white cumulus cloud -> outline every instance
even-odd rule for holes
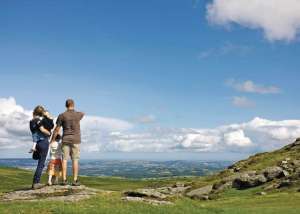
[[[200,128],[149,128],[142,131],[137,131],[133,124],[119,119],[94,116],[86,116],[82,123],[82,152],[88,154],[91,152],[176,152],[180,151],[191,152],[243,152],[252,153],[272,150],[283,146],[294,141],[298,137],[300,137],[300,120],[290,120],[274,121],[261,118],[255,118],[249,122],[225,125],[210,129]],[[0,153],[4,151],[9,151],[13,154],[16,151],[23,151],[26,153],[31,144],[31,140],[28,123],[31,118],[31,111],[25,109],[21,106],[17,104],[14,98],[0,98]]]
[[[230,132],[224,134],[224,141],[226,145],[233,146],[243,147],[247,147],[252,145],[251,139],[245,136],[245,135],[244,131],[240,129],[241,130],[238,130]]]
[[[27,151],[26,148],[30,149],[31,141],[31,134],[29,128],[29,122],[32,117],[32,110],[25,110],[22,106],[18,105],[13,97],[7,98],[0,98],[0,149],[23,149]],[[93,151],[96,147],[98,150],[97,142],[101,141],[103,137],[113,131],[123,131],[131,128],[134,126],[132,124],[126,121],[118,119],[113,118],[109,118],[94,116],[86,115],[81,123],[82,133],[82,141],[87,145],[82,149],[88,151]]]
[[[296,39],[300,29],[300,0],[212,0],[207,6],[207,19],[214,24],[227,26],[234,23],[251,29],[262,29],[266,38],[270,41],[282,40],[289,41]]]
[[[281,89],[275,86],[268,86],[257,84],[250,80],[245,81],[243,82],[239,82],[233,79],[229,79],[231,80],[227,80],[226,83],[229,87],[231,87],[240,92],[250,93],[267,94],[276,94],[281,93]]]
[[[24,110],[23,106],[17,105],[13,96],[8,98],[0,98],[0,149],[12,149],[16,148],[23,147],[30,142],[29,121],[31,117],[31,112]]]

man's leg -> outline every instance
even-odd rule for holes
[[[63,181],[66,181],[67,179],[67,160],[63,159],[62,164],[62,173]]]
[[[62,165],[62,174],[63,182],[64,184],[67,179],[67,162],[69,158],[70,154],[70,148],[68,144],[62,144],[62,152],[63,156]]]
[[[71,154],[72,161],[73,177],[73,184],[71,185],[76,186],[80,186],[80,182],[78,181],[79,165],[80,151],[79,144],[74,144],[72,145]]]
[[[73,171],[73,180],[76,181],[78,180],[78,174],[79,168],[78,159],[74,159],[76,160],[72,160],[73,167],[72,165]]]

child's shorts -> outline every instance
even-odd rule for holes
[[[48,164],[48,170],[47,168],[48,174],[48,175],[57,176],[57,177],[61,176],[62,170],[62,163],[61,159],[56,159],[54,160],[50,160]]]

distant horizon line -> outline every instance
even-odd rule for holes
[[[159,162],[176,161],[193,161],[210,162],[222,162],[220,161],[228,162],[232,162],[237,160],[219,159],[214,159],[216,160],[210,159],[211,160],[207,159],[128,159],[122,158],[118,159],[112,158],[113,159],[105,158],[81,158],[80,160],[86,161],[93,160],[102,161],[100,160],[107,161],[152,161]],[[23,158],[9,157],[7,158],[0,158],[0,160],[31,160],[35,161],[31,158]]]

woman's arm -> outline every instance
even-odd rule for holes
[[[42,126],[40,126],[39,130],[44,134],[48,136],[52,135],[51,134],[49,131]]]

